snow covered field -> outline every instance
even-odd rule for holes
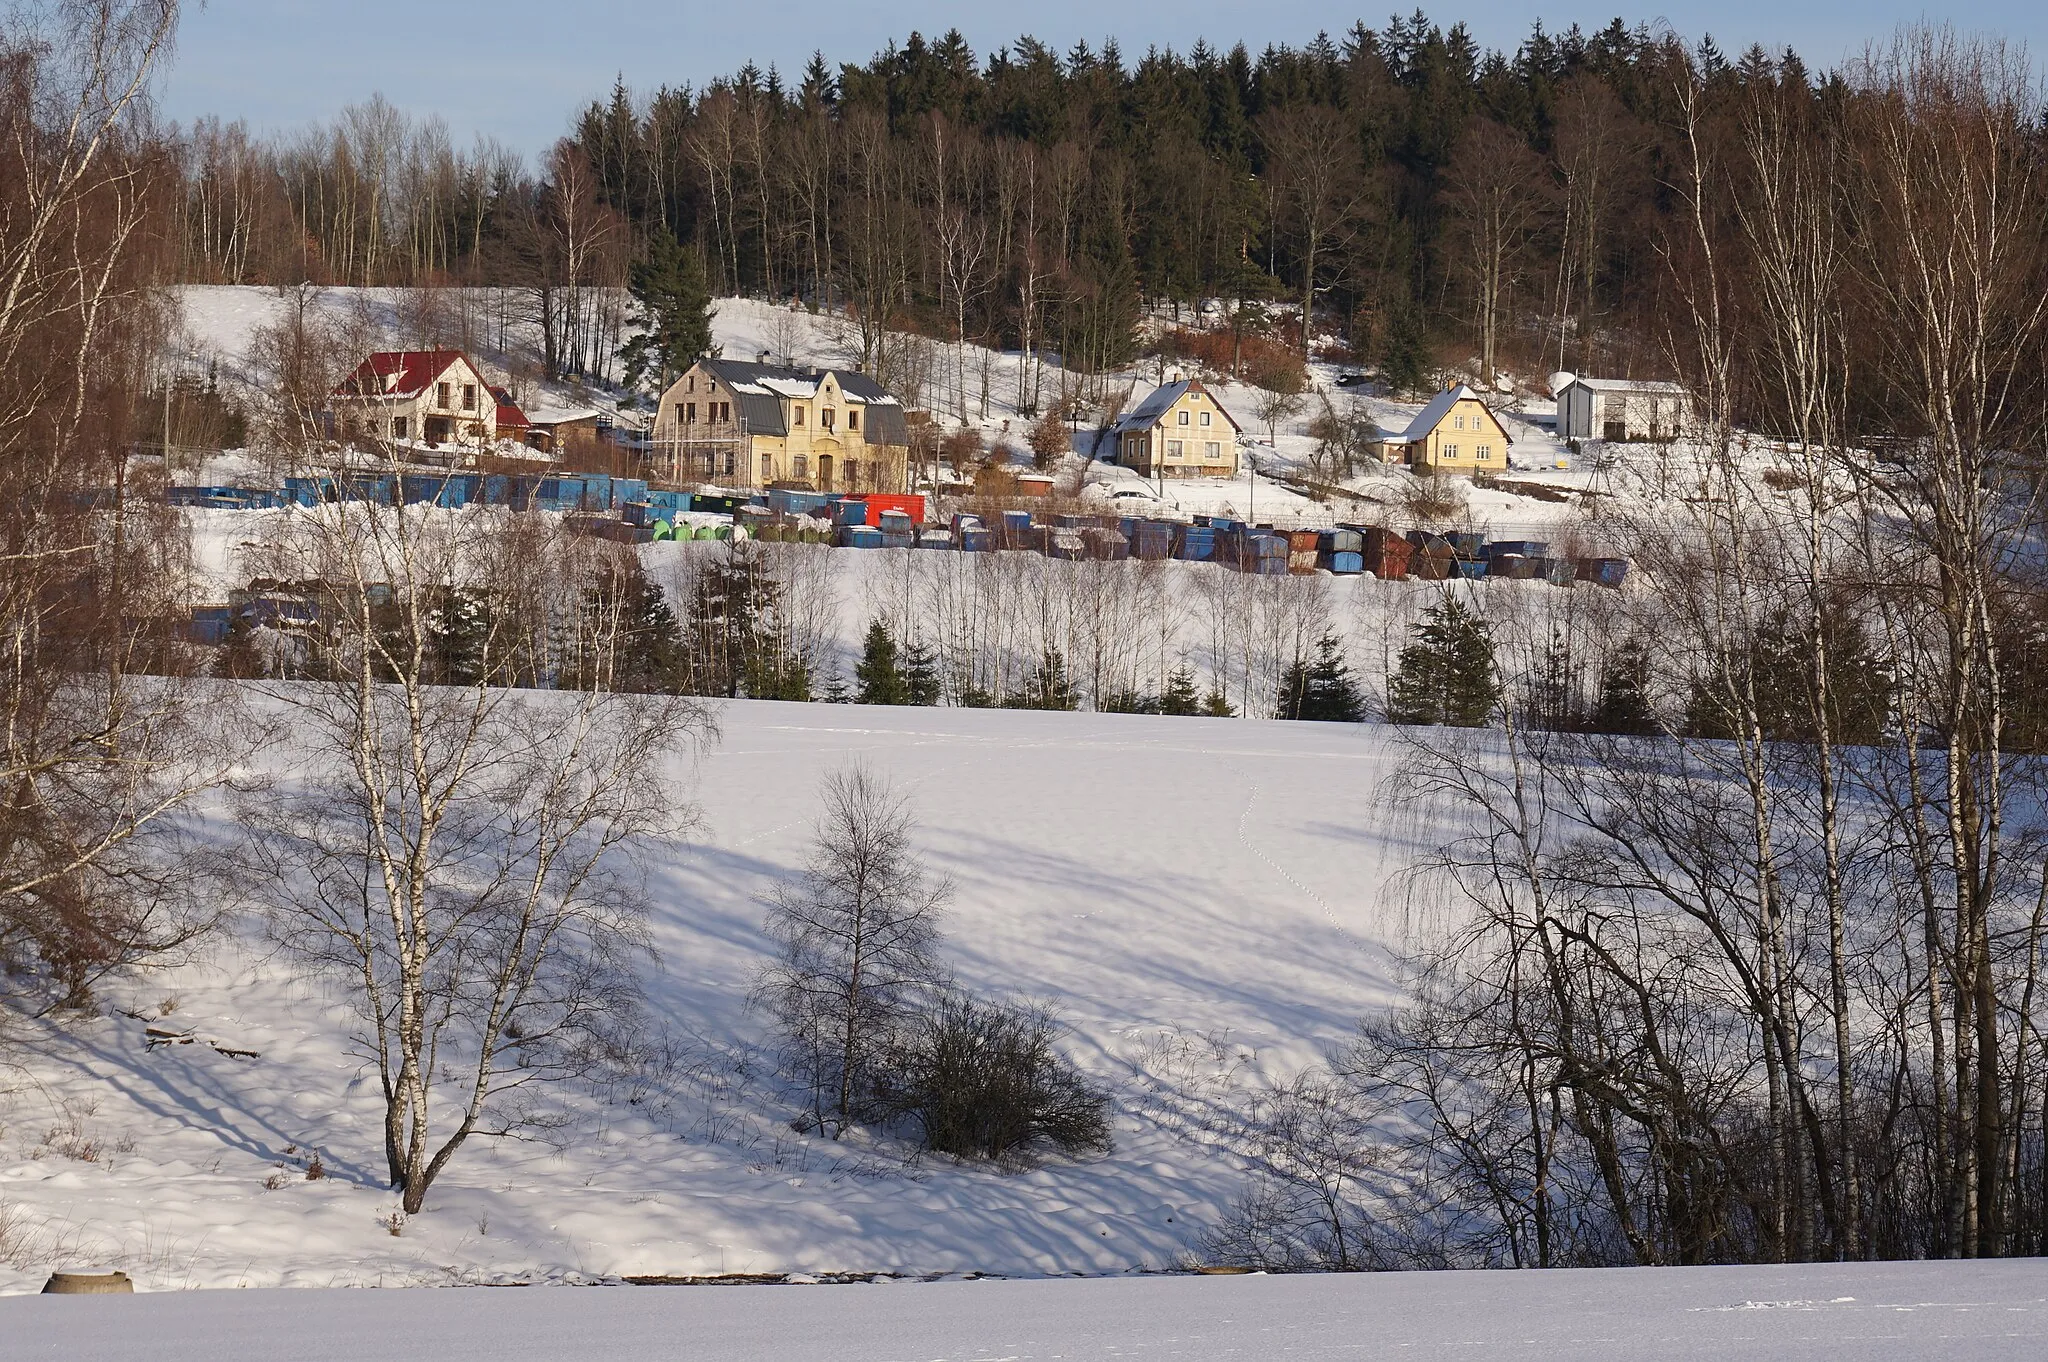
[[[672,1070],[650,1077],[638,1103],[590,1101],[559,1144],[474,1142],[435,1186],[427,1211],[391,1233],[373,1076],[348,1049],[343,1011],[244,936],[197,961],[112,988],[102,1017],[30,1034],[25,1072],[0,1079],[0,1210],[14,1248],[0,1291],[36,1291],[54,1263],[122,1265],[145,1288],[592,1280],[621,1275],[793,1271],[1112,1273],[1173,1267],[1242,1184],[1229,1127],[1262,1074],[1287,1075],[1345,1037],[1362,1011],[1395,996],[1390,948],[1418,903],[1389,876],[1438,838],[1378,798],[1398,756],[1384,728],[1132,716],[741,703],[725,708],[723,740],[697,770],[674,770],[676,796],[700,801],[710,826],[652,864],[661,965],[651,991],[676,1043]],[[1072,1027],[1071,1052],[1115,1097],[1115,1153],[1016,1174],[905,1160],[901,1148],[795,1136],[759,1053],[766,1031],[743,1000],[764,951],[759,896],[802,855],[820,776],[858,757],[908,785],[924,824],[921,846],[959,885],[943,958],[973,990],[1053,998]],[[148,1050],[143,1018],[194,1038]],[[309,1182],[302,1171],[316,1150],[329,1176]]]
[[[41,1297],[0,1302],[0,1338],[9,1361],[95,1359],[101,1362],[483,1362],[700,1357],[736,1362],[830,1359],[834,1362],[1033,1362],[1128,1357],[1185,1359],[1189,1362],[1311,1362],[1394,1357],[1518,1358],[1531,1362],[1648,1362],[1707,1358],[1720,1362],[1990,1362],[2040,1358],[2048,1348],[2048,1272],[2039,1260],[1985,1262],[1330,1276],[953,1282],[844,1286],[434,1292],[207,1293],[124,1297]]]

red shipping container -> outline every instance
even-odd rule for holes
[[[921,495],[869,493],[845,497],[844,500],[861,500],[867,507],[867,525],[878,528],[880,514],[885,511],[903,511],[911,517],[913,524],[922,527],[924,523],[925,498]]]

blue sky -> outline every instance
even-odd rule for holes
[[[979,55],[1025,31],[1062,49],[1113,35],[1131,56],[1154,44],[1184,50],[1201,36],[1218,45],[1304,42],[1321,29],[1339,34],[1360,17],[1381,28],[1386,14],[1296,0],[1145,0],[1135,3],[1036,0],[1032,5],[944,4],[915,0],[778,0],[774,5],[667,0],[403,0],[339,5],[330,0],[207,0],[187,12],[177,60],[161,87],[165,112],[181,121],[212,113],[266,132],[303,127],[377,91],[414,114],[439,113],[462,144],[481,131],[530,156],[564,133],[572,112],[623,74],[635,88],[700,83],[750,60],[794,74],[817,48],[832,62],[863,61],[893,37],[960,27]],[[1731,53],[1757,40],[1773,47],[1793,44],[1815,67],[1830,67],[1898,25],[1930,14],[2048,51],[2048,5],[2024,0],[1983,0],[1962,12],[1888,0],[1672,0],[1644,9],[1530,7],[1489,0],[1465,0],[1459,7],[1425,6],[1439,23],[1464,18],[1482,45],[1512,48],[1540,13],[1549,28],[1599,27],[1618,12],[1628,22],[1666,23],[1692,39],[1708,31]]]

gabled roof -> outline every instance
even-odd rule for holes
[[[1674,382],[1647,380],[1591,378],[1581,376],[1574,379],[1563,387],[1578,385],[1596,392],[1635,393],[1684,396],[1687,391],[1683,385]]]
[[[700,365],[734,392],[747,431],[751,434],[787,436],[782,400],[813,398],[829,373],[846,398],[865,407],[868,413],[867,442],[890,445],[908,444],[908,435],[898,399],[865,373],[828,369],[811,370],[734,360],[706,358]]]
[[[1484,403],[1477,393],[1467,385],[1460,383],[1437,394],[1412,421],[1395,443],[1414,443],[1423,439],[1443,421],[1457,403],[1468,400]],[[1502,436],[1511,444],[1512,437],[1496,416],[1496,423],[1501,425]]]
[[[1242,428],[1223,405],[1196,380],[1181,380],[1157,388],[1115,424],[1113,434],[1152,429],[1174,405],[1190,392],[1206,394],[1233,428],[1241,433]]]
[[[334,392],[338,396],[412,396],[418,394],[448,370],[457,361],[467,362],[467,356],[457,349],[396,352],[376,352],[367,357]]]

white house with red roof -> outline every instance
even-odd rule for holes
[[[497,439],[500,402],[478,368],[463,352],[452,350],[377,352],[367,357],[331,395],[330,404],[338,434],[379,441],[474,446],[488,445]]]

